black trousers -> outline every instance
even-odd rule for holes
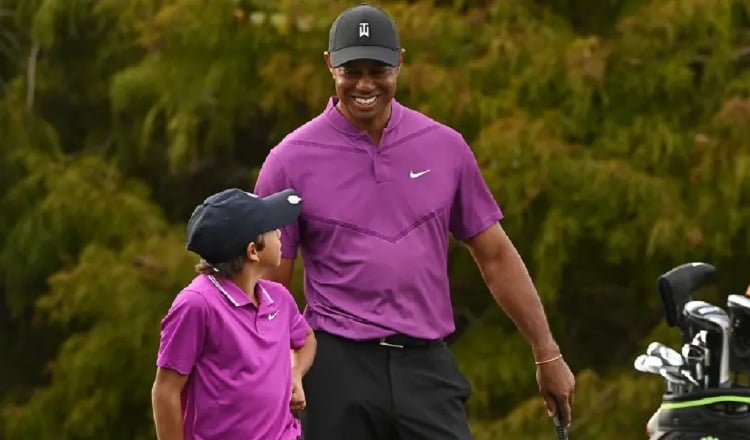
[[[470,385],[459,369],[445,342],[436,341],[425,347],[409,347],[399,348],[380,345],[376,342],[358,342],[342,338],[323,332],[316,332],[318,345],[314,364],[303,379],[307,407],[302,416],[303,440],[471,440],[464,404],[470,396]]]

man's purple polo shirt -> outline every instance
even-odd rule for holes
[[[257,282],[259,308],[255,307],[244,292],[229,280],[199,275],[178,294],[161,324],[161,337],[157,366],[174,370],[189,377],[182,394],[185,440],[295,440],[300,432],[299,422],[290,413],[291,383],[291,369],[290,348],[300,348],[304,343],[309,329],[290,293],[282,285],[264,280]]]
[[[383,134],[380,148],[374,145],[366,132],[359,130],[339,113],[332,98],[323,113],[291,133],[271,150],[261,169],[254,191],[262,196],[287,188],[294,188],[304,201],[298,222],[282,229],[282,257],[294,258],[300,246],[305,270],[306,318],[312,327],[352,339],[369,339],[400,333],[423,338],[443,338],[455,330],[450,296],[447,263],[449,232],[459,240],[471,237],[500,221],[502,213],[483,179],[472,151],[458,132],[394,101],[390,120]]]

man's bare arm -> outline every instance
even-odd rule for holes
[[[559,347],[551,333],[543,306],[524,263],[511,241],[498,223],[466,241],[468,247],[494,299],[510,318],[530,345],[537,365],[536,377],[540,391],[550,414],[560,413],[564,424],[570,425],[572,417],[571,407],[573,399],[575,379],[566,362],[561,356]]]
[[[152,390],[152,401],[153,413],[157,436],[158,440],[183,440],[184,436],[182,411],[180,398],[182,389],[187,381],[188,377],[173,370],[162,368],[158,368]]]
[[[526,267],[511,241],[498,223],[466,241],[468,247],[492,295],[497,303],[513,321],[521,333],[531,346],[535,359],[540,360],[547,359],[559,354],[559,348],[550,331],[543,307]]]

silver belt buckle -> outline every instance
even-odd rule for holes
[[[384,338],[380,338],[379,343],[379,345],[387,347],[396,348],[402,349],[405,348],[403,345],[393,344],[387,342],[385,336]]]

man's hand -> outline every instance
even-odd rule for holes
[[[292,376],[291,385],[292,391],[290,403],[290,410],[294,413],[304,410],[306,406],[305,396],[302,384],[302,375],[293,371]]]
[[[575,378],[564,359],[560,358],[556,360],[538,365],[536,371],[536,378],[540,393],[544,399],[545,405],[550,416],[560,413],[562,422],[566,427],[570,427],[572,416],[572,406],[574,394]]]

